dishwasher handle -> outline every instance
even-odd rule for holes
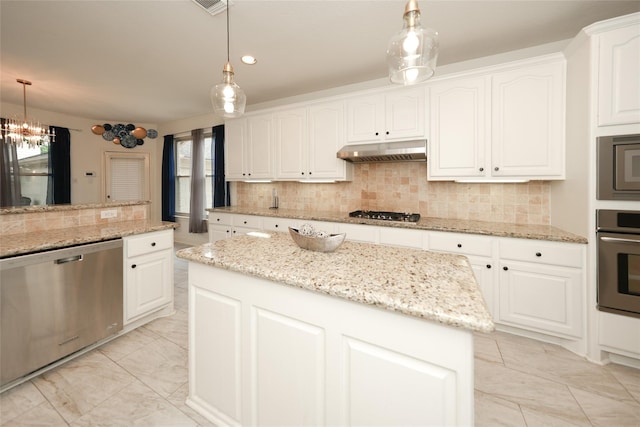
[[[77,255],[69,257],[58,259],[57,259],[53,262],[56,264],[63,264],[71,262],[82,261],[83,259],[83,255],[81,254],[79,255]]]

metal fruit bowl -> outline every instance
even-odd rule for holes
[[[325,237],[313,237],[300,234],[298,230],[293,228],[289,227],[289,233],[296,244],[301,248],[314,251],[323,252],[331,252],[335,250],[343,243],[347,233],[335,234],[331,234]]]

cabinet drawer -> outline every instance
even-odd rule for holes
[[[418,230],[406,229],[390,227],[380,227],[379,234],[380,240],[380,244],[421,249],[425,246],[426,234],[423,230]]]
[[[472,235],[456,233],[451,233],[433,232],[429,234],[429,250],[481,256],[492,257],[492,238],[483,236]]]
[[[126,256],[130,258],[136,256],[153,252],[165,249],[169,249],[173,247],[173,234],[172,230],[164,230],[166,231],[153,232],[135,236],[127,237],[125,239]]]
[[[208,215],[208,221],[210,224],[231,225],[232,223],[233,214],[210,212]]]
[[[257,216],[253,215],[233,215],[233,226],[236,227],[249,228],[257,230],[262,230],[262,217]]]
[[[263,220],[263,230],[274,231],[288,232],[288,227],[296,228],[296,220],[292,219],[271,217],[264,217]]]
[[[504,259],[521,261],[581,268],[583,265],[583,249],[581,245],[566,243],[541,241],[535,240],[507,239],[503,239],[499,241],[499,255],[500,259]]]

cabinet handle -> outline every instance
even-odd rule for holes
[[[491,264],[487,264],[486,267],[487,269],[491,269],[492,268]]]
[[[484,170],[483,166],[482,168],[481,166],[479,169],[480,172],[483,172]]]
[[[386,135],[389,135],[389,131],[386,131]]]
[[[275,228],[278,228],[279,227],[278,224],[275,224]]]
[[[499,167],[494,167],[494,171],[499,171]]]
[[[508,271],[508,267],[506,266],[504,266],[503,269],[504,271]]]
[[[310,175],[313,173],[311,171],[307,173]]]
[[[153,247],[157,246],[156,245],[156,242],[152,242],[151,245]]]
[[[243,176],[246,176],[246,173],[242,173]]]
[[[301,175],[304,175],[306,173],[302,172],[301,171]]]
[[[137,265],[135,264],[134,264],[130,267],[133,269],[135,269]]]
[[[251,173],[248,173],[248,176],[251,176]]]
[[[220,220],[220,218],[215,219],[219,222]]]
[[[375,135],[378,136],[379,134],[379,132],[376,132]]]
[[[234,235],[236,232],[236,230],[233,230]]]
[[[457,246],[459,248],[463,247],[462,246],[462,244],[458,243]]]
[[[535,253],[536,257],[541,257],[542,256],[541,252],[537,252]]]
[[[231,230],[226,230],[226,233],[229,233],[230,231]]]
[[[247,222],[247,221],[243,221],[243,222],[246,226]]]

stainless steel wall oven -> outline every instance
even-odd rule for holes
[[[597,210],[597,258],[598,310],[640,318],[640,212],[636,211],[606,210]]]

